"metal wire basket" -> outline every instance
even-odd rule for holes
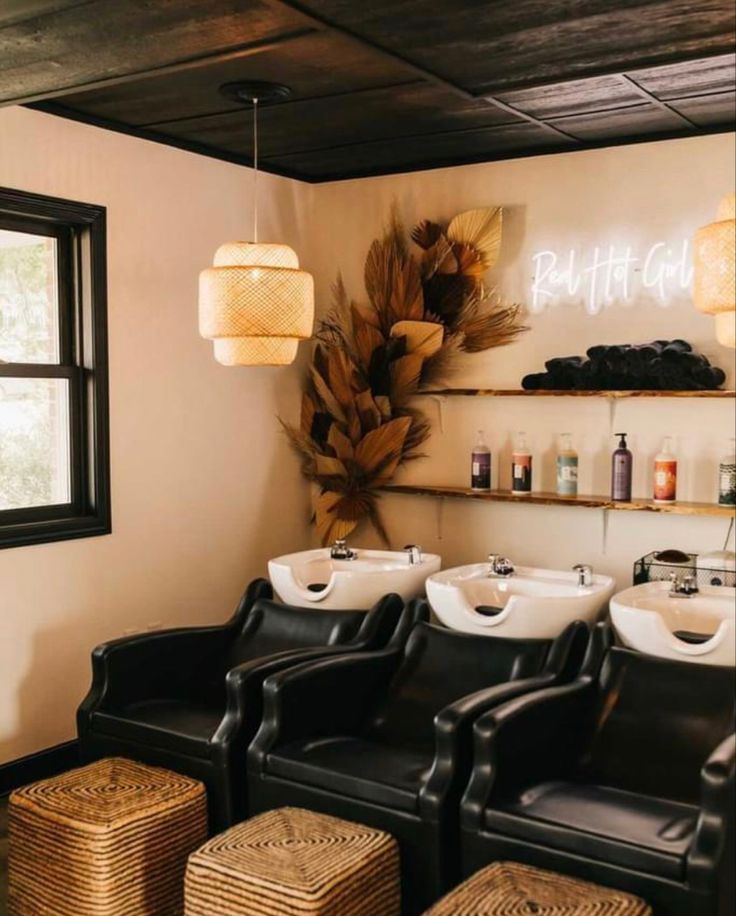
[[[635,561],[633,571],[633,581],[635,585],[652,581],[668,581],[673,573],[679,576],[686,575],[694,576],[699,587],[706,586],[736,586],[736,571],[720,568],[712,568],[698,563],[698,554],[687,554],[687,560],[680,563],[662,562],[657,559],[660,552],[654,551]]]

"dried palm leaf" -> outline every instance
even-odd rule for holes
[[[343,408],[352,403],[355,392],[360,388],[355,367],[349,356],[344,350],[333,347],[327,353],[328,383],[333,394]]]
[[[446,386],[456,370],[462,354],[462,346],[465,336],[460,332],[453,332],[445,336],[443,347],[435,355],[423,363],[420,381],[421,388],[433,388]]]
[[[443,327],[436,323],[421,321],[400,321],[392,326],[391,331],[391,337],[405,337],[407,352],[426,359],[432,356],[441,348],[444,334]]]
[[[345,411],[347,419],[344,425],[344,431],[354,446],[361,440],[363,434],[363,430],[361,421],[356,402],[354,402]]]
[[[393,415],[391,402],[389,397],[379,395],[374,397],[375,403],[380,412],[382,418],[385,420],[391,419]]]
[[[413,259],[408,259],[396,272],[389,301],[392,322],[407,320],[421,320],[424,312],[423,293],[421,278],[418,266]]]
[[[370,367],[372,357],[375,351],[385,343],[384,335],[377,328],[370,324],[363,322],[356,323],[355,338],[355,348],[359,367],[366,376]]]
[[[345,538],[356,528],[357,520],[348,520],[339,518],[336,511],[339,504],[342,499],[342,494],[331,491],[326,491],[315,495],[313,502],[317,531],[323,544],[329,544],[340,538]]]
[[[458,243],[453,246],[452,251],[456,261],[457,267],[457,272],[481,282],[480,281],[487,268],[482,256],[478,249],[471,245],[463,243]]]
[[[397,465],[401,455],[403,445],[411,423],[411,419],[407,417],[394,419],[370,432],[364,437],[355,449],[355,461],[367,475],[371,475],[387,458],[395,456]]]
[[[347,477],[347,471],[345,465],[338,458],[325,455],[317,454],[315,460],[316,473],[320,478],[329,477]]]
[[[409,354],[391,363],[391,400],[394,405],[400,406],[406,403],[418,390],[423,361],[422,357],[414,354]]]
[[[492,311],[478,315],[463,326],[464,338],[462,349],[467,352],[479,352],[508,344],[514,341],[518,335],[529,329],[520,322],[521,307],[516,305],[505,307],[496,307]]]
[[[359,393],[355,398],[355,405],[360,421],[363,434],[375,429],[381,425],[382,419],[381,411],[378,407],[370,390],[366,390]]]
[[[344,463],[352,460],[354,456],[354,450],[353,445],[349,437],[342,432],[334,423],[330,428],[327,443],[334,451],[338,459]]]
[[[502,231],[502,209],[499,207],[468,210],[458,215],[449,224],[446,234],[450,241],[471,245],[480,252],[486,269],[490,268],[497,261],[500,250]]]
[[[339,421],[345,422],[345,415],[341,405],[332,393],[316,366],[312,366],[310,370],[310,375],[311,381],[319,398],[329,413]]]
[[[300,428],[303,435],[308,436],[312,436],[312,431],[314,419],[316,412],[316,406],[314,401],[308,392],[303,392],[302,399],[300,421]]]
[[[427,220],[423,220],[411,230],[411,239],[421,248],[426,251],[433,247],[439,240],[442,236],[442,229],[440,225],[434,222]]]

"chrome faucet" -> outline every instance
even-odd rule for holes
[[[505,578],[514,575],[514,567],[509,559],[499,554],[489,554],[488,561],[490,565],[488,575],[491,578]]]
[[[592,566],[585,564],[577,564],[571,568],[573,571],[578,573],[578,587],[592,586],[593,582],[593,571]]]
[[[358,554],[347,546],[345,539],[336,539],[330,551],[330,555],[331,559],[342,560],[354,560]]]
[[[670,576],[671,587],[669,593],[669,597],[676,598],[689,598],[699,593],[699,589],[695,575],[685,575],[681,576],[673,571]]]
[[[409,565],[418,565],[422,563],[423,556],[421,546],[412,544],[404,546],[404,550],[407,552]]]

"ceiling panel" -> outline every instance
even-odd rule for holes
[[[64,98],[64,104],[89,113],[134,125],[155,125],[183,118],[191,119],[234,110],[236,105],[218,92],[220,84],[238,80],[262,80],[283,83],[292,89],[294,99],[338,95],[371,87],[389,86],[417,80],[404,67],[388,58],[373,53],[337,33],[315,31],[290,41],[286,54],[283,45],[254,50],[207,66],[205,74],[199,67],[185,68],[153,78],[132,81],[93,91],[69,95]]]
[[[269,106],[258,113],[263,158],[301,151],[310,151],[374,140],[397,140],[406,135],[426,134],[424,148],[431,149],[433,133],[462,130],[519,121],[515,116],[480,101],[465,101],[454,96],[441,87],[424,82],[415,82],[407,85]],[[154,128],[181,139],[195,139],[208,145],[247,155],[251,150],[250,114],[244,109],[210,117],[169,123]]]
[[[642,100],[641,94],[616,74],[597,78],[545,85],[515,92],[499,93],[498,98],[524,112],[542,119],[564,116],[569,114],[600,110],[639,104]]]
[[[364,175],[372,175],[398,170],[405,171],[426,167],[427,156],[430,149],[436,166],[466,162],[487,161],[521,153],[525,154],[541,151],[559,151],[571,147],[572,142],[527,123],[520,123],[495,128],[436,134],[429,137],[407,137],[400,140],[387,140],[362,144],[352,144],[327,150],[318,150],[277,157],[270,160],[272,165],[308,176],[312,181]]]
[[[736,82],[736,55],[731,54],[698,61],[693,61],[640,71],[631,74],[639,85],[663,100],[688,96],[698,96],[711,93],[732,90]],[[736,19],[736,7],[732,12]]]
[[[311,181],[621,143],[650,137],[683,136],[732,129],[736,67],[733,0],[453,0],[119,0],[0,0],[0,104],[31,103],[43,110],[243,164],[251,162],[250,113],[218,93],[221,83],[242,80],[285,82],[294,92],[289,100],[261,108],[261,147],[267,169]]]
[[[440,75],[478,93],[500,91],[610,72],[623,72],[637,65],[668,63],[680,56],[689,58],[733,51],[733,0],[620,0],[567,0],[561,3],[544,0],[376,0],[356,4],[355,0],[306,0],[301,7],[349,28]]]
[[[736,127],[736,92],[721,93],[699,97],[693,97],[671,102],[672,107],[684,115],[696,124],[703,127],[723,126],[732,128]]]
[[[20,21],[16,19],[0,28],[0,101],[55,94],[63,90],[99,80],[107,80],[250,44],[276,39],[285,34],[306,28],[303,17],[284,5],[264,0],[219,0],[215,3],[190,0],[93,0],[71,5]]]
[[[588,141],[597,141],[615,138],[620,135],[636,137],[674,132],[682,129],[683,123],[675,114],[651,104],[643,104],[639,106],[613,111],[568,116],[562,119],[555,119],[550,121],[581,140]]]

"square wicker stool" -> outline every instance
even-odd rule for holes
[[[340,819],[296,808],[283,808],[262,814],[232,828],[211,840],[190,856],[185,879],[185,916],[361,916],[400,916],[399,854],[396,841],[387,833]]]
[[[107,759],[15,791],[9,800],[9,916],[175,916],[183,912],[183,883],[187,856],[207,838],[206,794],[203,784],[169,771],[118,758]]]
[[[637,897],[576,879],[517,863],[496,862],[481,870],[456,888],[426,912],[424,916],[529,916],[604,916],[651,916],[651,908]]]

